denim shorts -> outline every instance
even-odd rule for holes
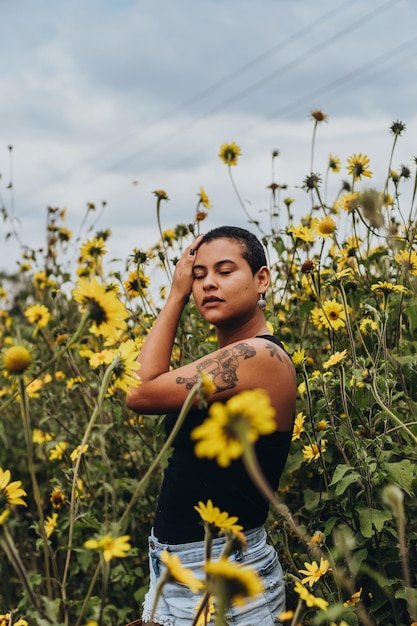
[[[230,560],[235,561],[256,571],[263,581],[264,592],[249,600],[242,606],[230,608],[226,616],[229,626],[275,626],[281,624],[277,616],[285,609],[285,592],[282,569],[275,548],[267,543],[265,529],[260,527],[245,533],[247,541],[247,547],[244,552],[237,552],[231,555]],[[178,556],[183,566],[191,570],[198,579],[205,580],[203,571],[205,548],[204,541],[176,545],[162,544],[151,533],[149,541],[150,588],[145,597],[142,616],[144,622],[150,621],[158,581],[166,567],[160,560],[160,553],[165,550]],[[175,582],[167,582],[164,587],[153,616],[153,621],[162,626],[191,626],[199,603],[202,597],[202,592],[195,594],[185,585]],[[218,559],[226,540],[221,537],[213,541],[212,560]]]

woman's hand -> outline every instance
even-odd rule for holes
[[[195,254],[204,235],[201,235],[196,238],[194,242],[185,249],[182,256],[176,265],[171,288],[171,294],[175,294],[187,301],[191,293],[193,281],[193,267],[195,259]]]
[[[134,408],[142,395],[140,389],[145,389],[145,383],[154,380],[161,375],[169,371],[172,348],[175,338],[178,324],[185,305],[190,295],[193,281],[193,266],[195,258],[195,251],[201,242],[202,236],[198,236],[191,246],[186,248],[175,269],[170,293],[162,309],[154,323],[144,343],[138,359],[140,366],[139,375],[142,382],[137,389],[131,389],[128,395],[128,405]]]

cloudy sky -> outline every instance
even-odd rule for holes
[[[35,248],[44,244],[46,207],[67,207],[67,226],[78,234],[89,201],[98,207],[81,232],[83,240],[92,234],[88,227],[112,228],[109,256],[125,260],[134,247],[146,248],[157,241],[154,189],[165,189],[171,200],[162,206],[163,229],[193,221],[199,187],[203,186],[214,205],[204,230],[223,223],[248,224],[231,186],[227,168],[217,157],[221,143],[235,141],[242,148],[242,156],[233,173],[239,191],[254,218],[267,219],[269,200],[267,186],[272,182],[271,151],[280,150],[274,174],[275,182],[289,185],[286,194],[297,199],[294,211],[300,216],[309,211],[308,198],[299,188],[311,169],[312,109],[323,109],[329,120],[318,129],[313,170],[325,174],[329,152],[340,157],[343,167],[354,152],[368,154],[374,174],[372,185],[380,188],[387,170],[393,138],[388,129],[394,120],[402,120],[408,128],[398,142],[392,165],[413,165],[417,149],[417,1],[411,0],[174,0],[0,0],[1,39],[0,68],[0,202],[12,219],[0,224],[0,269],[13,270],[19,257],[19,243]],[[331,193],[348,174],[342,172],[329,186]],[[16,236],[5,238],[14,229]]]

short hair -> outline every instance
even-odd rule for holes
[[[248,263],[251,269],[253,276],[263,266],[267,265],[266,257],[264,249],[261,243],[256,236],[249,231],[240,227],[230,226],[221,226],[213,229],[204,234],[203,238],[200,243],[200,245],[207,243],[216,239],[223,238],[234,240],[242,245],[242,256]]]

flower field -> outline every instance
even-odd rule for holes
[[[417,626],[417,236],[416,173],[405,165],[394,166],[396,146],[407,127],[399,120],[391,125],[392,151],[387,156],[387,176],[382,186],[372,186],[372,162],[365,154],[352,154],[345,163],[330,154],[326,172],[314,172],[314,149],[325,114],[313,110],[311,171],[301,183],[305,196],[303,218],[294,221],[295,199],[285,196],[286,186],[271,181],[268,230],[248,212],[233,178],[243,154],[236,143],[224,144],[219,150],[250,229],[264,242],[273,275],[265,309],[269,329],[282,340],[298,372],[297,410],[291,451],[277,494],[269,494],[252,453],[254,440],[268,428],[270,413],[267,397],[255,390],[212,411],[196,436],[196,454],[215,456],[223,466],[231,462],[229,451],[244,457],[249,471],[272,505],[266,529],[284,568],[288,611],[276,617],[285,625],[374,626]],[[155,219],[161,237],[150,250],[132,250],[121,273],[106,269],[106,243],[112,232],[101,230],[79,244],[73,268],[61,262],[73,239],[65,224],[65,210],[49,207],[45,251],[22,249],[17,276],[4,275],[0,287],[0,626],[121,626],[138,618],[148,582],[147,545],[164,464],[169,454],[161,416],[135,415],[124,406],[127,387],[141,384],[135,358],[161,306],[182,249],[199,234],[209,211],[217,211],[201,187],[197,207],[188,224],[177,224],[163,231],[161,216],[168,195],[163,189],[155,190]],[[209,542],[219,532],[226,536],[226,550],[221,560],[208,562],[204,584],[166,553],[168,575],[191,587],[198,596],[195,624],[227,625],[227,608],[263,591],[257,575],[227,560],[234,545],[244,540],[238,520],[210,502],[196,502]],[[201,321],[191,300],[181,321],[172,363],[178,365],[210,352],[215,344],[214,330]],[[340,192],[328,202],[324,187],[329,176],[340,178]],[[203,403],[212,389],[204,375],[189,397],[199,394]],[[227,423],[242,423],[246,427],[226,430]],[[187,405],[179,418],[186,419]],[[7,225],[7,207],[2,210]]]

